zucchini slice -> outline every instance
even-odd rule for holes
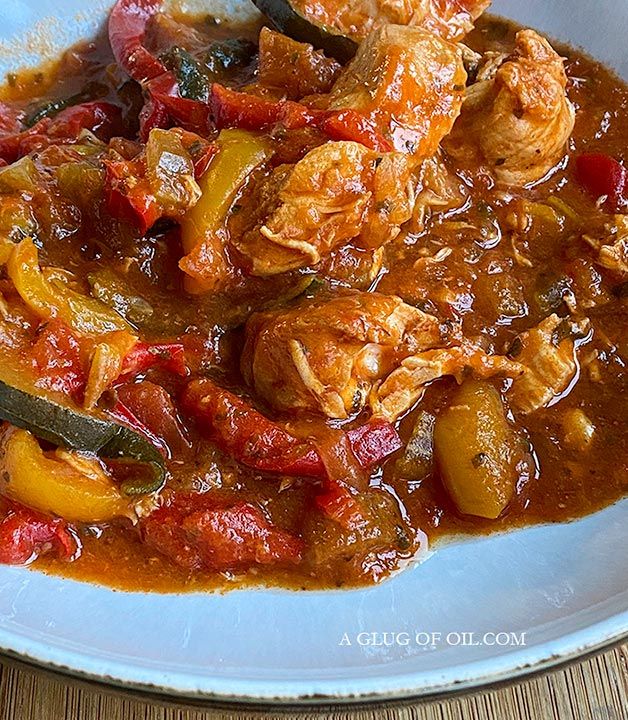
[[[64,407],[45,398],[31,394],[0,381],[0,418],[18,427],[29,431],[39,438],[58,446],[94,453],[106,458],[120,460],[145,465],[151,477],[140,484],[134,483],[123,483],[122,490],[128,494],[141,494],[155,492],[163,487],[166,477],[166,470],[163,458],[157,449],[143,437],[125,426]]]
[[[315,23],[311,20],[306,18],[295,9],[289,0],[252,0],[256,6],[274,25],[278,30],[297,41],[309,43],[317,49],[321,49],[342,63],[349,61],[354,55],[358,46],[355,41],[341,34],[335,29]]]

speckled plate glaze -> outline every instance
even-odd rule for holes
[[[515,678],[556,665],[620,640],[628,634],[628,499],[578,522],[535,527],[495,536],[458,541],[440,546],[432,557],[376,587],[361,590],[300,593],[266,589],[235,591],[224,594],[153,595],[121,592],[12,567],[0,566],[0,649],[6,653],[71,674],[161,694],[205,700],[288,703],[380,700],[452,692]],[[628,79],[628,2],[624,0],[494,0],[494,10],[586,49]],[[105,19],[109,3],[101,0],[68,0],[56,5],[56,18],[50,19],[51,4],[43,0],[1,0],[0,11],[0,73],[35,62],[96,31]],[[243,17],[256,12],[243,0],[220,4],[207,0],[203,9]]]

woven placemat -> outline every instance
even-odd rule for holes
[[[0,664],[0,720],[199,720],[265,718],[279,717],[285,720],[303,720],[323,717],[338,720],[460,720],[628,720],[628,644],[566,668],[513,685],[439,701],[373,708],[345,708],[298,712],[281,712],[239,709],[202,709],[145,700],[138,696],[121,694],[112,689],[103,689],[7,662]]]

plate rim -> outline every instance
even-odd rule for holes
[[[55,650],[54,646],[0,628],[0,658],[12,659],[58,675],[134,693],[141,697],[198,704],[239,705],[243,706],[302,707],[328,705],[354,705],[416,700],[443,699],[464,693],[485,690],[545,673],[603,651],[628,640],[628,609],[556,639],[489,659],[451,666],[436,673],[445,678],[440,682],[431,682],[429,673],[408,673],[378,680],[378,689],[374,691],[372,679],[345,678],[338,680],[322,680],[315,684],[311,680],[289,681],[210,678],[196,676],[195,688],[190,685],[190,675],[182,672],[167,673],[169,678],[158,684],[141,676],[156,674],[124,661],[107,659],[108,672],[98,672],[93,667],[97,662],[78,650]],[[464,670],[467,677],[461,680],[455,678],[456,670]],[[11,638],[18,639],[17,646],[7,641]],[[55,653],[66,657],[65,661],[55,657]]]

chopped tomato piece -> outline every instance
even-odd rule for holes
[[[258,565],[296,563],[300,561],[303,544],[301,540],[285,531],[275,527],[269,522],[260,509],[249,503],[240,502],[229,507],[217,507],[215,501],[208,497],[200,495],[196,497],[178,498],[175,504],[159,508],[141,523],[141,531],[144,541],[182,566],[191,569],[225,570],[236,569]]]
[[[619,161],[609,155],[592,153],[580,155],[576,160],[576,178],[594,198],[607,197],[605,202],[612,211],[616,212],[628,205],[628,171]]]
[[[24,565],[31,562],[41,555],[51,553],[56,554],[60,559],[71,560],[78,556],[80,545],[77,537],[64,520],[56,518],[49,518],[42,514],[20,506],[13,505],[6,516],[0,522],[0,563],[16,565]]]
[[[46,389],[68,395],[81,403],[86,381],[86,377],[83,367],[79,342],[70,329],[61,320],[55,319],[46,324],[38,335],[31,352],[34,366],[37,373],[37,385]]]
[[[19,133],[21,125],[19,118],[22,111],[4,102],[0,102],[0,137]]]
[[[205,566],[215,568],[225,568],[259,564],[295,563],[300,560],[302,543],[299,539],[272,526],[264,516],[259,508],[247,503],[239,503],[231,508],[211,510],[194,513],[183,520],[183,529],[198,547]]]
[[[365,520],[363,512],[357,497],[352,494],[348,487],[337,482],[332,482],[328,490],[315,498],[316,505],[329,517],[347,529],[354,528],[364,524]]]

